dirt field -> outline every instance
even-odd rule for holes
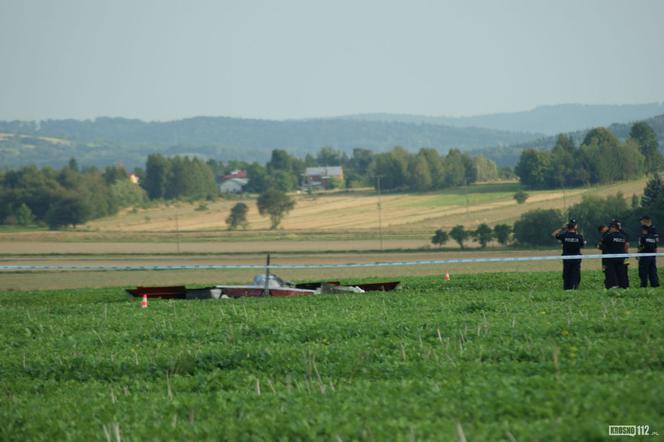
[[[92,241],[71,242],[43,241],[0,241],[0,249],[4,255],[27,254],[38,254],[42,255],[55,254],[171,254],[178,253],[199,253],[203,254],[272,252],[323,251],[380,250],[380,243],[378,239],[370,240],[301,241],[295,240],[213,241],[180,242],[179,247],[177,242],[122,242]],[[430,247],[430,239],[383,240],[383,249],[413,249]],[[455,247],[451,242],[450,247]]]

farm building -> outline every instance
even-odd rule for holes
[[[324,167],[309,167],[305,170],[303,187],[308,188],[321,188],[326,189],[333,188],[332,180],[336,180],[343,184],[344,177],[342,166],[326,166]]]
[[[234,170],[228,174],[218,179],[219,185],[219,191],[222,193],[242,193],[244,188],[249,182],[246,171],[242,170]]]

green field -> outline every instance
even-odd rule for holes
[[[560,291],[561,281],[559,272],[460,275],[447,283],[432,277],[405,277],[400,292],[291,298],[194,301],[151,301],[149,309],[140,309],[137,302],[128,300],[121,288],[0,293],[0,440],[145,440],[464,440],[474,441],[497,440],[542,441],[607,440],[609,424],[649,425],[649,430],[664,435],[664,292],[660,289],[613,291],[586,289],[573,293]],[[583,287],[601,287],[600,272],[585,271]]]

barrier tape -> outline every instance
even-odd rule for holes
[[[482,263],[513,262],[547,261],[562,260],[615,259],[637,257],[651,257],[664,256],[664,253],[625,253],[619,254],[569,255],[563,256],[559,255],[541,256],[517,257],[471,258],[459,258],[436,260],[425,260],[390,262],[357,263],[339,264],[279,264],[263,265],[257,264],[181,265],[126,266],[110,265],[0,265],[0,271],[62,270],[92,270],[115,271],[162,270],[227,270],[250,269],[256,270],[277,269],[323,269],[356,268],[399,267],[427,265],[461,264]]]

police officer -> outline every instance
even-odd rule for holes
[[[578,233],[576,220],[570,219],[567,225],[552,232],[553,236],[562,243],[562,256],[574,256],[582,254],[580,249],[586,245],[583,236]],[[580,271],[581,265],[581,259],[563,259],[563,286],[564,290],[573,290],[578,289],[580,283],[581,275]]]
[[[621,254],[628,253],[629,244],[626,237],[625,233],[621,231],[620,223],[614,220],[609,225],[609,230],[602,238],[601,243],[601,247],[604,254]],[[606,268],[606,288],[629,288],[629,281],[624,258],[605,258]]]
[[[598,231],[600,236],[600,240],[597,244],[597,248],[601,250],[603,255],[607,252],[604,249],[602,241],[604,237],[608,232],[609,228],[605,225],[601,224],[603,225],[598,226]],[[601,262],[602,270],[604,277],[604,284],[605,288],[609,288],[608,283],[606,276],[606,259],[602,258]]]
[[[625,246],[624,253],[629,253],[629,238],[627,232],[623,229],[622,224],[619,220],[613,220],[618,224],[618,228],[621,233],[625,235]],[[624,262],[625,269],[624,269],[626,281],[627,286],[625,288],[629,288],[629,277],[628,279],[629,271],[628,272],[630,263],[629,259],[625,259]]]
[[[638,251],[641,253],[657,253],[657,247],[659,239],[659,234],[652,224],[652,220],[647,214],[640,218],[641,226],[641,232]],[[651,287],[659,287],[659,282],[656,265],[656,257],[639,257],[639,274],[641,287],[647,287],[649,279]]]

